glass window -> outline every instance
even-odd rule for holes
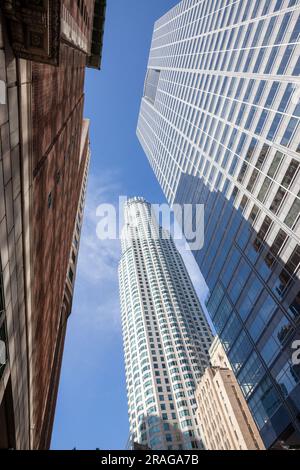
[[[290,84],[288,84],[285,92],[279,105],[278,110],[280,112],[284,113],[286,110],[289,103],[291,97],[294,92],[294,86]]]
[[[263,57],[265,53],[265,48],[261,49],[260,49],[255,65],[253,69],[253,73],[258,73],[260,69],[261,65],[263,61]]]
[[[249,99],[253,89],[255,81],[252,78],[249,82],[248,86],[247,87],[243,101],[246,101],[246,103]]]
[[[144,95],[152,104],[154,104],[156,96],[158,85],[160,74],[160,70],[148,69],[145,86]]]
[[[229,256],[226,263],[226,268],[222,276],[222,280],[224,285],[227,286],[230,280],[235,269],[240,258],[240,255],[236,249],[233,249],[233,250]]]
[[[287,46],[281,62],[277,73],[278,75],[282,75],[284,74],[287,67],[290,59],[292,55],[294,48],[294,46],[290,46],[292,45],[288,46]]]
[[[289,228],[293,228],[295,224],[299,218],[300,212],[300,193],[298,193],[298,195],[295,199],[284,221],[284,222]]]
[[[276,380],[278,384],[279,384],[284,395],[286,397],[290,394],[299,382],[299,365],[298,367],[292,364],[292,363],[289,359],[278,374],[277,373]]]
[[[296,76],[300,75],[300,57],[299,57],[295,67],[292,73],[293,76]]]
[[[270,178],[266,177],[264,180],[260,190],[257,197],[259,201],[264,202],[265,197],[272,183],[272,181]]]
[[[277,151],[273,159],[267,174],[272,178],[274,178],[278,169],[283,158],[283,154],[281,152]]]
[[[261,80],[257,92],[254,98],[253,103],[257,105],[260,101],[264,90],[266,85],[266,81],[265,80]]]
[[[245,129],[249,129],[252,123],[257,110],[256,106],[252,106],[250,109],[247,120],[246,121],[245,125]]]
[[[209,299],[208,303],[207,304],[207,308],[212,318],[213,318],[216,311],[224,295],[224,292],[222,286],[219,284],[217,284],[212,294]]]
[[[300,30],[300,18],[299,15],[295,26],[289,41],[291,43],[297,42],[299,38]]]
[[[259,173],[257,169],[255,169],[253,170],[248,183],[247,186],[247,190],[250,192],[252,192],[258,175]]]
[[[249,223],[245,222],[242,222],[242,226],[237,236],[236,237],[237,244],[238,244],[240,248],[244,250],[245,247],[249,239],[250,235]]]
[[[242,331],[228,355],[230,362],[235,373],[239,371],[245,362],[252,348],[251,342],[246,335],[245,331]],[[222,341],[222,336],[221,339]]]
[[[240,372],[238,376],[238,381],[241,387],[243,393],[246,398],[254,389],[258,384],[262,378],[264,373],[264,369],[262,363],[258,357],[255,351],[249,356],[249,358]]]
[[[274,10],[274,12],[275,12],[281,9],[283,1],[284,0],[277,0],[276,3]]]
[[[232,280],[228,290],[230,296],[233,302],[235,302],[238,298],[244,286],[251,271],[251,269],[247,262],[243,260],[242,259],[237,270]]]
[[[268,111],[264,110],[261,114],[261,115],[256,128],[255,133],[256,134],[260,135],[262,132],[268,115]]]
[[[245,294],[244,299],[241,304],[239,308],[239,312],[242,318],[246,319],[250,313],[256,302],[258,297],[262,291],[263,287],[262,283],[261,283],[254,273],[251,277],[250,281],[248,282],[245,290]]]
[[[249,328],[249,332],[251,336],[254,341],[258,341],[257,340],[263,332],[265,327],[265,323],[264,322],[259,314],[257,314],[253,322],[252,323]]]
[[[273,47],[271,53],[270,53],[268,61],[266,67],[264,71],[265,74],[270,74],[272,71],[275,61],[277,54],[279,50],[279,46],[275,47]]]
[[[291,119],[287,127],[284,135],[282,139],[281,144],[282,145],[288,146],[290,141],[299,122],[299,120],[295,118],[291,118]]]
[[[271,364],[280,351],[285,339],[291,328],[290,322],[287,318],[283,316],[277,325],[272,334],[267,341],[261,350],[261,354],[265,361],[267,365]]]
[[[257,169],[261,169],[265,161],[267,155],[270,149],[270,146],[266,144],[264,144],[261,150],[255,166],[256,166]]]
[[[256,1],[252,14],[252,19],[257,17],[257,15],[259,8],[261,4],[261,1],[260,0],[256,0]],[[260,23],[262,23],[261,21]]]
[[[275,40],[275,44],[280,44],[286,31],[286,29],[291,17],[291,12],[289,12],[284,15],[284,16],[278,32],[277,36]]]
[[[299,167],[300,163],[294,159],[293,159],[289,165],[288,169],[285,174],[284,178],[283,178],[281,183],[285,188],[289,188],[290,184],[297,174]]]
[[[223,331],[221,336],[222,338],[222,342],[225,349],[227,351],[231,348],[236,338],[240,332],[242,327],[242,325],[241,321],[237,316],[234,311],[231,314],[226,326]]]
[[[269,108],[271,107],[275,97],[278,91],[280,84],[279,82],[274,82],[272,86],[268,96],[264,107]]]
[[[157,437],[150,440],[150,445],[151,449],[153,447],[154,449],[157,445],[158,446],[162,444],[162,439],[161,437]]]
[[[274,299],[269,295],[268,295],[266,299],[262,305],[258,312],[266,325],[269,322],[273,315],[276,309],[277,305]]]
[[[289,307],[288,312],[294,320],[294,321],[298,322],[300,317],[300,292],[298,292],[298,293],[292,302]]]
[[[221,332],[225,325],[228,319],[231,315],[232,313],[232,309],[230,303],[226,297],[224,297],[221,303],[213,320],[214,321],[214,325],[218,334]]]
[[[285,196],[286,192],[286,190],[281,187],[280,186],[270,206],[270,211],[274,213],[275,214],[277,214],[278,211]]]
[[[280,399],[278,394],[273,387],[269,377],[266,377],[261,383],[256,390],[252,397],[248,403],[253,415],[257,425],[260,430],[268,420],[277,410],[280,405]]]
[[[270,129],[267,135],[267,140],[273,141],[277,132],[277,130],[281,121],[282,117],[282,115],[278,113],[275,116],[270,128]]]

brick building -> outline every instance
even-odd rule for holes
[[[50,2],[26,1],[22,7],[9,0],[0,3],[0,126],[1,136],[0,159],[0,240],[1,256],[0,355],[0,448],[41,449],[49,447],[55,407],[67,319],[71,311],[72,299],[90,153],[89,148],[89,122],[83,119],[85,66],[100,68],[105,6],[104,0],[54,0]]]
[[[232,370],[228,359],[218,337],[216,337],[211,346],[209,351],[211,360],[211,366],[206,369],[198,385],[196,392],[196,399],[198,407],[196,415],[201,429],[201,433],[205,446],[206,450],[264,450],[264,446],[247,404]]]

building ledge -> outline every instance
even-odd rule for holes
[[[105,18],[106,4],[106,0],[95,0],[94,12],[92,33],[91,48],[90,54],[87,58],[87,67],[97,69],[99,70],[101,67],[103,40],[104,28]]]
[[[4,0],[1,3],[1,11],[5,17],[7,29],[11,46],[16,57],[25,59],[54,65],[58,65],[59,61],[60,35],[60,22],[61,0],[28,0],[24,2],[13,0]]]

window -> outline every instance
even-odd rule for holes
[[[282,317],[274,330],[272,327],[273,334],[269,338],[261,350],[261,354],[267,365],[269,366],[273,361],[280,351],[281,347],[284,343],[284,341],[290,329],[290,323],[286,317]]]
[[[264,368],[255,351],[251,355],[247,361],[239,374],[238,381],[241,387],[243,393],[246,398],[256,387],[263,376],[264,372]]]
[[[235,374],[236,373],[240,370],[248,356],[251,350],[251,345],[250,341],[246,335],[245,331],[242,331],[242,332],[235,343],[228,356]]]
[[[278,112],[275,116],[275,117],[268,133],[266,139],[267,137],[267,140],[273,141],[275,137],[277,130],[282,118],[282,115],[279,113]]]
[[[288,147],[295,130],[298,125],[299,121],[297,118],[291,118],[289,123],[283,136],[281,143],[281,145]]]
[[[244,286],[251,271],[251,269],[247,262],[243,259],[242,259],[234,276],[231,282],[228,290],[230,297],[233,302],[236,302],[239,296],[242,291]]]
[[[248,317],[258,298],[263,288],[262,284],[256,276],[255,274],[252,274],[251,278],[247,284],[244,295],[244,297],[238,310],[240,315],[244,321],[247,317]]]
[[[224,349],[227,351],[231,348],[242,327],[242,324],[240,320],[235,313],[236,312],[232,312],[230,317],[224,330],[222,333],[222,341]]]
[[[260,430],[271,416],[275,413],[278,408],[280,404],[280,399],[269,378],[267,376],[261,383],[257,389],[253,396],[249,401],[249,406],[251,410],[257,425]]]
[[[277,214],[279,207],[280,207],[285,195],[286,195],[286,190],[281,187],[280,186],[270,206],[270,211],[274,213],[275,214]]]
[[[259,135],[262,133],[268,114],[268,111],[264,110],[261,114],[261,115],[256,128],[255,133]]]
[[[232,312],[232,309],[230,304],[226,297],[224,298],[219,308],[218,309],[216,314],[213,320],[214,321],[214,325],[218,334],[221,332]]]
[[[297,322],[299,321],[300,315],[300,292],[298,292],[298,293],[290,305],[288,311],[292,318]]]
[[[287,67],[290,59],[292,55],[294,48],[294,46],[292,45],[288,45],[290,46],[287,46],[281,62],[277,73],[278,75],[282,75],[284,74]]]
[[[224,292],[222,288],[219,284],[217,284],[207,304],[207,308],[212,316],[214,315],[217,309],[224,294]]]
[[[154,104],[156,96],[159,79],[160,75],[160,71],[158,70],[148,69],[148,71],[145,84],[144,95],[152,104]]]
[[[280,84],[279,82],[274,82],[271,88],[269,93],[265,104],[265,108],[271,108],[272,105],[275,97],[278,91]]]
[[[291,97],[294,92],[294,87],[290,84],[288,84],[285,92],[279,105],[278,110],[280,112],[284,113],[286,110],[289,103]]]
[[[277,151],[273,159],[267,174],[269,177],[274,178],[281,163],[283,158],[283,154],[281,152]]]
[[[277,383],[279,384],[284,395],[286,397],[290,394],[299,382],[299,371],[297,371],[297,367],[294,367],[296,366],[292,364],[292,362],[288,360],[279,373],[277,374],[276,379]]]
[[[257,197],[259,201],[264,202],[264,200],[269,189],[272,183],[272,181],[270,178],[266,177],[264,180]]]
[[[73,283],[74,275],[73,271],[70,267],[69,270],[68,276],[71,283]]]

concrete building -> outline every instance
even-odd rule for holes
[[[49,447],[59,378],[66,324],[71,309],[73,288],[89,157],[88,122],[83,120],[84,86],[85,66],[100,67],[105,2],[81,0],[76,2],[68,0],[45,2],[15,2],[4,0],[0,8],[0,78],[1,82],[0,117],[1,144],[0,157],[0,220],[1,282],[0,345],[5,351],[5,357],[0,365],[0,448],[41,449]]]
[[[196,409],[195,393],[196,385],[208,364],[208,351],[212,337],[210,329],[183,261],[170,235],[159,226],[149,204],[142,198],[128,199],[124,209],[125,218],[122,239],[122,256],[119,267],[119,276],[122,322],[130,430],[130,441],[154,449],[193,449],[202,448],[197,419],[195,415]]]
[[[210,290],[210,297],[207,307],[266,447],[278,445],[292,446],[300,443],[300,369],[292,360],[296,340],[300,338],[300,243],[300,153],[299,138],[300,8],[298,0],[239,0],[234,2],[203,0],[183,0],[155,23],[137,133],[154,171],[170,203],[205,204],[204,247],[193,253]]]
[[[206,450],[261,450],[265,449],[257,428],[255,424],[247,404],[235,377],[232,371],[228,360],[218,337],[217,336],[214,340],[210,349],[211,367],[207,368],[198,385],[196,390],[197,412],[197,418],[200,425],[201,433]]]

